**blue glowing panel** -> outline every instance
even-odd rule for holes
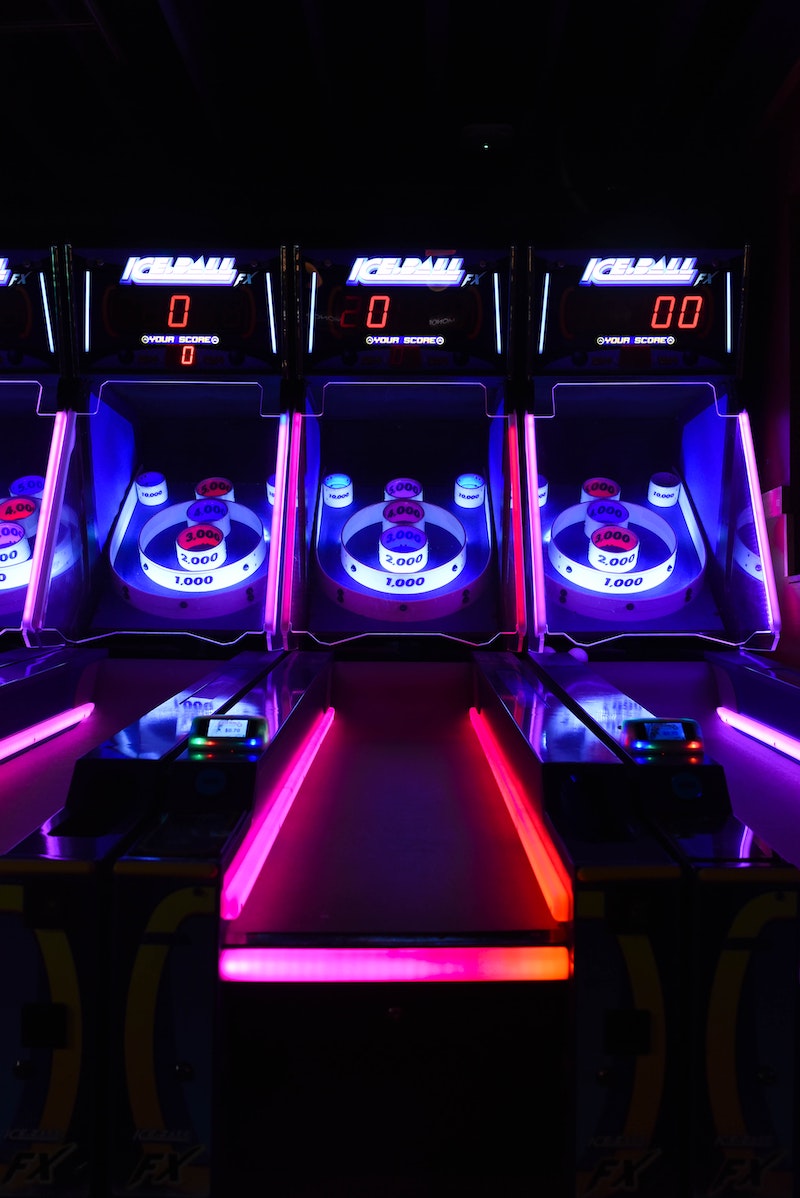
[[[547,632],[565,634],[580,645],[631,635],[698,635],[721,644],[773,648],[778,617],[762,507],[746,413],[729,415],[718,383],[701,379],[666,382],[603,381],[554,383],[551,390],[551,416],[534,420],[537,481],[535,500],[542,537],[542,569]]]
[[[692,371],[732,375],[738,374],[746,256],[741,250],[668,252],[658,245],[646,254],[611,252],[544,252],[535,256],[533,305],[536,316],[532,367],[535,372],[565,374],[685,374]]]
[[[280,254],[257,251],[177,253],[174,249],[166,252],[131,252],[116,250],[84,250],[75,254],[75,289],[79,310],[80,369],[178,377],[279,373]]]
[[[508,414],[487,415],[488,389],[482,381],[348,382],[332,379],[321,386],[321,416],[309,411],[302,423],[302,448],[298,465],[297,529],[291,583],[291,626],[325,644],[378,633],[448,635],[471,644],[486,644],[499,634],[514,634],[523,618],[515,591],[519,542],[511,517],[510,491],[517,458],[511,446],[513,426]]]
[[[512,259],[510,253],[475,251],[438,251],[420,247],[403,254],[394,249],[377,253],[369,251],[311,250],[302,255],[300,284],[302,298],[304,367],[306,375],[324,373],[408,376],[438,374],[454,377],[506,374],[508,355],[508,313]]]
[[[279,548],[283,491],[276,479],[288,440],[287,421],[280,414],[280,251],[155,250],[151,249],[77,250],[71,258],[72,304],[79,376],[68,389],[67,429],[58,482],[61,551],[56,551],[38,624],[72,641],[134,633],[186,633],[217,642],[272,630],[277,601]]]

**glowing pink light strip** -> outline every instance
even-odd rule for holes
[[[772,564],[772,560],[760,487],[755,453],[748,413],[744,411],[738,414],[738,423],[744,454],[746,474],[760,559],[762,564],[768,611],[769,630],[778,635],[781,625],[778,597]]]
[[[329,707],[319,716],[281,783],[268,798],[263,809],[246,834],[223,878],[220,912],[222,920],[232,920],[238,917],[248,898],[300,787],[320,748],[333,721],[335,708]]]
[[[281,612],[281,631],[284,637],[288,634],[291,612],[291,600],[293,576],[294,543],[296,532],[299,478],[300,472],[299,460],[302,435],[302,418],[300,413],[294,413],[292,420],[288,464],[288,482],[286,490],[286,501],[287,505],[286,518],[283,577],[284,581]]]
[[[525,799],[520,785],[513,775],[483,715],[474,707],[469,710],[470,720],[506,805],[530,864],[552,916],[558,922],[563,923],[572,919],[572,891],[569,876],[558,852],[538,815]]]
[[[529,526],[533,588],[534,634],[541,639],[546,632],[546,611],[544,565],[544,551],[538,493],[538,470],[535,431],[535,417],[527,413],[524,418],[524,434],[527,464]]]
[[[282,556],[282,533],[285,508],[285,486],[287,470],[288,442],[288,415],[284,413],[280,418],[277,442],[275,484],[270,540],[265,609],[266,613],[266,626],[268,633],[274,633],[278,626],[278,596],[281,560]]]
[[[384,982],[391,981],[424,982],[541,981],[567,979],[570,974],[569,949],[558,946],[482,946],[427,948],[421,946],[347,949],[275,948],[228,948],[222,950],[219,960],[219,975],[223,980],[248,983],[267,982],[319,983],[330,982]]]
[[[509,463],[510,499],[513,533],[513,549],[516,614],[516,626],[518,638],[518,649],[521,649],[527,626],[527,616],[525,599],[523,542],[521,500],[522,490],[519,463],[519,438],[515,415],[512,414],[509,425]]]
[[[716,708],[716,714],[725,724],[794,759],[800,761],[800,741],[795,738],[753,718],[734,711],[724,706]]]
[[[48,574],[58,530],[57,525],[57,512],[65,485],[67,464],[66,459],[74,432],[75,415],[62,410],[55,414],[54,423],[34,545],[31,562],[31,572],[22,615],[22,633],[31,631],[41,621],[46,585],[49,581]]]
[[[66,710],[8,736],[0,740],[0,762],[75,725],[90,716],[94,709],[94,703],[89,702]]]

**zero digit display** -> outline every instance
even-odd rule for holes
[[[250,252],[225,255],[133,254],[87,251],[76,255],[77,290],[82,299],[81,343],[84,369],[124,369],[128,373],[166,373],[188,378],[194,373],[278,372],[279,254],[270,259]]]
[[[565,372],[610,370],[660,374],[691,369],[735,375],[741,332],[745,253],[729,251],[675,254],[658,252],[654,254],[608,253],[541,254],[535,258],[536,368]]]
[[[505,371],[510,254],[420,250],[406,254],[375,254],[328,250],[307,253],[303,265],[304,353],[307,373],[331,370],[364,373],[467,373],[499,374]]]

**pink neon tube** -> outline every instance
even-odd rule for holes
[[[261,813],[248,830],[223,879],[220,912],[222,920],[232,920],[238,917],[248,898],[300,787],[325,738],[334,719],[334,708],[330,707],[320,715],[287,772],[268,798]]]
[[[276,633],[278,624],[278,610],[279,570],[283,554],[282,539],[283,520],[285,508],[288,436],[288,416],[284,413],[280,418],[277,443],[275,489],[270,538],[270,552],[268,564],[265,608],[266,612],[265,624],[268,633]]]
[[[800,761],[800,741],[768,725],[723,706],[716,708],[716,713],[724,723],[766,745],[781,752],[794,759]]]
[[[75,725],[90,716],[94,709],[94,703],[90,702],[66,710],[8,736],[0,740],[0,762]]]
[[[348,949],[276,948],[230,948],[221,950],[218,975],[224,980],[251,983],[264,982],[325,983],[406,981],[411,982],[545,981],[567,979],[570,974],[569,950],[562,946],[474,946],[441,948],[417,946]]]
[[[536,811],[525,799],[520,785],[510,769],[483,715],[474,708],[470,708],[469,715],[474,730],[491,769],[553,918],[559,922],[568,922],[572,917],[572,894],[569,876],[557,850]]]
[[[530,547],[533,584],[534,634],[539,637],[543,637],[546,631],[546,614],[545,581],[543,558],[544,550],[541,529],[541,521],[538,492],[538,470],[535,431],[535,418],[528,413],[524,419],[524,433],[527,468]]]

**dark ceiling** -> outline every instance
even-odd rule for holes
[[[758,219],[769,178],[758,159],[765,121],[792,81],[800,56],[800,2],[788,0],[682,0],[658,4],[643,0],[489,0],[482,6],[457,0],[346,0],[0,0],[0,43],[4,67],[4,240],[138,243],[146,240],[219,238],[233,244],[416,235],[547,240],[590,238],[618,225],[720,223],[720,233]]]

